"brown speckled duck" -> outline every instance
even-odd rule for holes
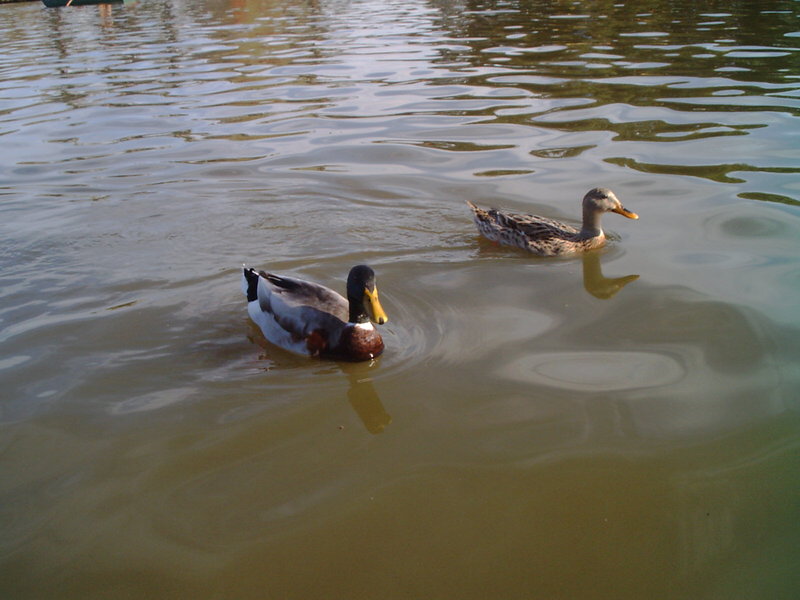
[[[605,188],[594,188],[583,197],[583,222],[581,230],[567,224],[540,216],[508,213],[494,209],[484,210],[467,201],[473,212],[473,217],[480,233],[487,238],[500,244],[518,247],[542,256],[556,256],[577,253],[601,247],[605,244],[606,238],[600,224],[602,214],[606,212],[614,212],[631,219],[638,219],[638,215],[624,208],[613,192]]]
[[[247,268],[243,268],[242,289],[248,300],[248,313],[270,342],[290,351],[303,355],[351,361],[366,361],[378,356],[384,351],[384,343],[371,321],[381,324],[386,323],[388,319],[380,304],[373,270],[365,265],[357,265],[350,270],[347,282],[347,300],[336,292],[319,284]]]

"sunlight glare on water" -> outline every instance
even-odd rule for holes
[[[715,2],[408,1],[141,0],[110,5],[45,8],[39,1],[0,4],[0,382],[0,595],[4,598],[616,598],[794,598],[800,588],[799,363],[800,153],[800,12],[797,1]],[[388,323],[380,327],[387,351],[375,362],[352,364],[300,358],[271,345],[249,319],[239,283],[242,264],[317,281],[342,292],[350,266],[366,262],[375,269]],[[578,223],[581,197],[593,186],[611,187],[638,221],[605,214],[606,248],[578,257],[541,259],[479,238],[465,201]]]

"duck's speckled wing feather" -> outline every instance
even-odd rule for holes
[[[571,237],[579,232],[577,228],[562,222],[536,215],[531,215],[501,212],[495,209],[491,209],[486,213],[495,222],[498,227],[511,229],[519,231],[529,238],[543,240],[554,238],[560,238]]]
[[[594,239],[589,243],[580,240],[580,230],[573,226],[545,217],[505,212],[494,209],[484,210],[467,201],[473,212],[474,220],[480,233],[491,240],[504,245],[516,246],[542,256],[553,256],[587,249],[596,243]]]

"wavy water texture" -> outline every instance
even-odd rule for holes
[[[498,588],[509,598],[657,598],[792,598],[798,588],[798,448],[798,317],[800,27],[798,2],[483,0],[376,2],[372,0],[152,0],[52,10],[33,2],[0,5],[0,440],[0,596],[9,598],[166,597],[217,598],[484,598]],[[238,281],[242,263],[319,282],[342,292],[349,267],[367,262],[375,269],[389,322],[381,327],[387,351],[370,363],[347,364],[299,358],[269,344],[248,318]],[[479,238],[465,201],[579,223],[581,197],[594,186],[611,187],[639,221],[604,215],[608,247],[581,257],[542,259]]]

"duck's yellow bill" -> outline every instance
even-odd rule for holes
[[[372,320],[378,324],[384,324],[389,320],[381,305],[378,296],[377,285],[371,293],[366,287],[364,291],[365,296],[372,314]]]
[[[612,209],[611,211],[631,219],[637,220],[639,217],[637,214],[628,210],[622,207]]]

